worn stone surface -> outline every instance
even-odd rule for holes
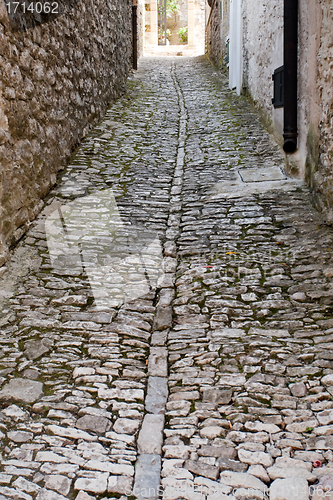
[[[110,476],[108,480],[108,492],[119,494],[123,494],[130,495],[132,491],[133,479],[133,478],[125,476]]]
[[[14,442],[18,443],[22,443],[30,441],[33,439],[33,433],[29,432],[21,431],[14,431],[12,432],[8,432],[7,434],[8,438]]]
[[[167,400],[168,394],[168,386],[167,379],[163,377],[156,377],[150,376],[148,380],[148,387],[147,396],[145,401],[146,411],[153,413],[165,413],[165,404]]]
[[[61,475],[57,475],[56,473],[55,475],[51,475],[46,477],[45,482],[45,486],[46,488],[54,490],[61,494],[65,496],[69,493],[71,485],[71,481],[68,477]]]
[[[276,479],[272,484],[270,488],[270,500],[309,500],[309,495],[310,495],[308,483],[305,479],[297,478],[292,478],[290,479]]]
[[[147,414],[144,419],[140,432],[138,440],[138,452],[141,454],[161,454],[162,448],[163,439],[164,419],[164,415]]]
[[[104,493],[107,489],[108,474],[98,473],[93,477],[83,477],[76,480],[74,487],[77,490],[82,490],[93,493],[98,494]]]
[[[85,492],[81,490],[78,494],[76,498],[78,500],[93,500],[94,497],[93,497]]]
[[[209,478],[207,479],[217,480],[217,479],[219,475],[219,468],[202,463],[191,461],[193,460],[187,460],[184,465],[185,468],[191,472],[197,475],[199,475]]]
[[[229,13],[230,5],[227,0],[221,0],[223,12],[223,16],[221,19],[221,14],[220,5],[214,1],[212,4],[212,9],[209,15],[206,31],[207,40],[206,44],[207,48],[206,49],[209,57],[213,64],[224,70],[227,64],[227,44],[225,40],[225,35],[230,27],[228,27],[229,21]]]
[[[133,489],[133,494],[138,498],[157,498],[159,490],[160,480],[161,459],[160,455],[144,454],[140,454],[136,467],[135,481]]]
[[[46,488],[41,488],[38,493],[36,497],[36,500],[64,500],[67,498],[62,495],[59,494],[52,490],[44,489]],[[23,500],[29,500],[27,497]]]
[[[0,476],[0,495],[12,499],[19,485],[21,496],[31,499],[81,498],[136,496],[133,487],[144,499],[150,493],[142,490],[150,485],[156,498],[207,500],[263,498],[274,481],[299,481],[311,485],[332,474],[332,359],[333,325],[331,319],[332,233],[309,203],[308,193],[300,183],[286,179],[262,180],[265,166],[281,170],[282,157],[245,99],[237,99],[211,67],[202,59],[143,59],[140,69],[129,82],[129,92],[108,111],[104,119],[83,142],[46,202],[45,209],[13,254],[14,265],[9,288],[7,272],[0,277],[0,290],[7,290],[0,307],[0,392],[12,384],[43,383],[43,392],[31,403],[4,401],[0,416],[0,438],[3,442]],[[155,314],[158,307],[172,307],[172,326],[156,331]],[[57,234],[45,234],[45,225],[60,215],[64,215]],[[49,349],[36,358],[27,347],[42,345]],[[117,273],[115,289],[110,269]],[[246,168],[249,176],[239,175]]]
[[[231,486],[234,488],[242,488],[258,490],[263,492],[267,489],[264,483],[254,476],[244,473],[240,473],[228,471],[223,471],[220,476],[220,481],[224,484]]]
[[[101,118],[108,104],[124,91],[128,72],[131,62],[131,1],[117,0],[110,5],[102,1],[95,3],[92,11],[87,1],[72,4],[66,0],[60,0],[51,8],[58,13],[43,14],[43,22],[37,13],[24,12],[20,3],[15,13],[9,17],[4,2],[0,8],[0,19],[2,30],[1,84],[4,89],[0,103],[1,156],[2,174],[2,212],[0,216],[0,266],[7,255],[9,245],[20,239],[43,205],[40,201],[56,181],[56,173],[69,159],[72,150],[86,134],[92,124]],[[85,15],[88,9],[91,15]]]
[[[150,354],[148,362],[148,371],[149,375],[156,377],[167,377],[168,373],[167,364],[167,355],[168,353],[166,348],[160,347],[151,347]]]
[[[43,392],[43,385],[41,382],[18,378],[10,380],[8,384],[4,386],[0,393],[0,400],[5,401],[11,400],[20,401],[24,403],[33,403],[42,396]]]
[[[110,420],[102,416],[86,415],[77,420],[75,425],[80,429],[97,433],[103,434],[111,428],[111,424]]]

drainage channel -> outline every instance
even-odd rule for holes
[[[168,396],[168,351],[166,347],[168,332],[172,324],[172,303],[175,292],[174,288],[177,264],[176,239],[179,234],[181,215],[182,197],[181,193],[183,181],[185,150],[185,143],[187,130],[188,116],[182,92],[176,77],[175,63],[172,63],[171,73],[178,99],[179,107],[179,131],[176,164],[171,189],[170,206],[163,261],[164,276],[160,289],[153,328],[150,351],[148,362],[148,382],[147,395],[145,401],[145,408],[146,414],[138,438],[138,459],[136,465],[135,481],[133,491],[134,496],[141,500],[147,499],[156,500],[162,492],[160,484],[161,468],[161,461],[166,404]]]

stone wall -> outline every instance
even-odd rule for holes
[[[286,163],[294,174],[307,181],[313,193],[316,205],[322,211],[327,222],[333,224],[333,54],[333,8],[330,0],[308,0],[299,2],[299,55],[298,78],[298,151],[293,155],[287,155]],[[274,109],[271,103],[273,90],[271,75],[275,68],[283,64],[283,3],[276,0],[247,0],[246,19],[246,32],[244,45],[245,59],[247,65],[245,69],[247,86],[251,95],[264,112],[269,122],[278,135],[283,136],[283,109]]]
[[[29,222],[36,216],[42,205],[41,200],[55,182],[57,171],[65,165],[71,153],[94,122],[101,118],[108,104],[125,90],[126,80],[131,63],[131,0],[59,0],[59,14],[37,15],[19,13],[9,17],[4,2],[0,3],[0,209],[0,266],[5,261],[8,250],[25,232]]]
[[[244,12],[245,20],[243,20],[244,54],[245,71],[244,80],[246,86],[251,96],[259,105],[266,114],[268,119],[281,135],[283,131],[283,113],[282,109],[275,109],[272,105],[273,90],[272,75],[275,69],[283,64],[283,2],[276,0],[253,0],[244,2]]]
[[[247,63],[247,84],[251,94],[255,100],[259,100],[266,112],[272,114],[272,74],[276,68],[283,64],[283,2],[271,0],[251,0],[251,2],[246,2],[246,16],[247,24],[245,32],[245,48]]]
[[[215,0],[212,4],[212,13],[207,15],[206,42],[206,51],[209,58],[215,66],[223,70],[226,70],[228,65],[229,49],[229,24],[230,0]]]
[[[137,6],[137,28],[138,38],[137,42],[138,46],[138,60],[142,55],[143,57],[144,47],[144,38],[145,28],[144,24],[145,6],[145,0],[139,0]]]
[[[318,84],[318,55],[320,47],[320,36],[322,25],[321,7],[317,0],[309,0],[306,2],[301,2],[299,8],[299,57],[298,80],[298,128],[299,132],[298,141],[298,151],[294,156],[299,159],[298,173],[301,178],[306,178],[312,187],[313,175],[318,163],[318,150],[320,113],[321,103],[320,92]]]
[[[333,40],[332,36],[333,26],[333,6],[330,0],[321,0],[320,5],[321,10],[320,15],[321,27],[319,43],[320,44],[317,56],[317,70],[316,74],[318,89],[320,93],[320,100],[319,131],[310,129],[308,137],[308,150],[309,154],[307,159],[308,175],[313,186],[315,198],[318,206],[324,213],[327,222],[333,225]]]
[[[220,0],[215,0],[212,4],[207,22],[206,52],[209,58],[214,65],[220,68],[222,67],[223,56],[222,55],[222,46],[223,46],[221,34]]]

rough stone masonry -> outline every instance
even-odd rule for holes
[[[42,212],[17,247],[0,279],[0,437],[1,443],[0,500],[100,500],[105,499],[226,500],[332,500],[333,470],[333,310],[333,234],[310,204],[309,192],[302,183],[285,178],[282,154],[272,142],[245,98],[238,98],[205,59],[167,58],[163,60],[146,58],[129,84],[129,91],[110,108],[101,123],[90,132],[46,200]],[[162,273],[152,273],[158,262]],[[150,252],[150,259],[144,251],[145,243]]]
[[[0,266],[4,263],[10,246],[20,238],[42,207],[41,200],[55,183],[57,170],[65,166],[73,149],[96,121],[102,117],[108,104],[124,91],[129,68],[131,52],[131,0],[58,0],[49,3],[44,0],[37,5],[51,6],[55,13],[42,14],[23,12],[22,1],[14,15],[15,3],[1,1],[0,6],[0,211]]]

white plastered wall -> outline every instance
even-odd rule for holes
[[[248,89],[255,101],[259,102],[267,114],[278,133],[282,135],[283,131],[283,109],[279,108],[275,109],[272,104],[273,88],[272,75],[275,69],[283,65],[283,0],[246,0],[247,34],[246,32],[245,40],[247,59],[247,81]]]
[[[243,27],[242,4],[242,0],[230,0],[230,27],[229,34],[230,38],[229,51],[229,87],[233,89],[235,88],[237,93],[240,94],[242,89],[243,81]]]
[[[275,109],[272,104],[273,88],[272,75],[275,69],[283,65],[283,0],[243,0],[245,5],[246,31],[244,38],[246,66],[246,78],[248,89],[251,95],[261,106],[278,134],[283,135],[283,108]],[[321,17],[321,5],[315,0],[299,0],[299,50],[298,73],[298,149],[293,158],[297,165],[299,177],[305,178],[305,165],[308,153],[308,136],[310,127],[317,132],[320,119],[320,96],[318,82],[318,53],[320,45]],[[293,161],[292,155],[288,158]]]

